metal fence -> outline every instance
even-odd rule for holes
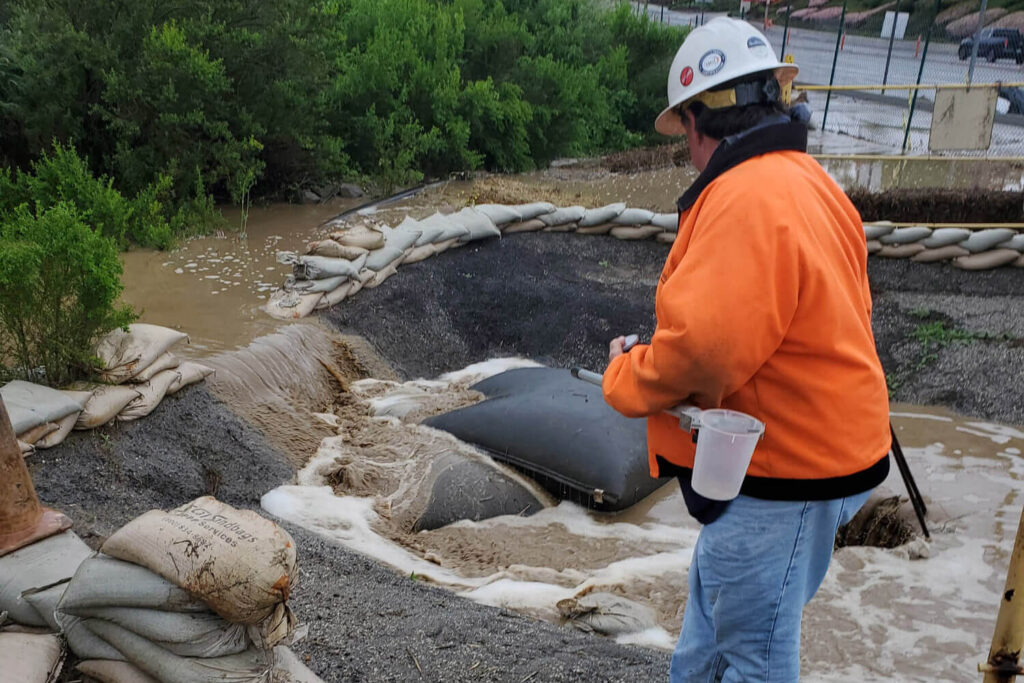
[[[939,1],[930,7],[925,17],[912,0],[890,0],[871,10],[851,11],[848,0],[783,0],[746,3],[736,0],[736,9],[728,14],[744,17],[766,33],[781,56],[789,56],[801,67],[796,93],[804,92],[812,113],[812,125],[829,136],[831,146],[861,154],[936,154],[946,156],[1024,157],[1024,68],[1017,62],[1024,59],[1024,45],[1011,36],[978,41],[979,30],[1024,24],[1024,12],[1005,15],[1002,10],[981,11],[985,0],[965,15],[961,4],[941,11]],[[933,122],[938,97],[941,112],[950,113],[949,101],[978,109],[971,125],[991,126],[991,134],[963,143],[933,136]],[[635,3],[638,11],[646,11],[655,21],[695,26],[723,13],[708,11],[709,5],[675,6]],[[961,35],[971,43],[962,47]]]

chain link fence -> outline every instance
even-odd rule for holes
[[[858,154],[1024,157],[1024,69],[1019,62],[1024,60],[1024,13],[985,8],[983,0],[971,0],[952,4],[938,0],[785,0],[746,3],[741,0],[716,0],[708,3],[684,5],[634,3],[638,11],[646,11],[655,21],[694,26],[724,14],[745,18],[767,34],[781,56],[791,57],[801,68],[795,95],[805,97],[812,110],[812,125],[832,136],[833,144]],[[932,134],[937,97],[941,125],[956,103],[961,113],[968,104],[979,111],[970,124],[956,123],[959,128],[991,127],[991,135],[981,135],[966,144],[952,143]]]

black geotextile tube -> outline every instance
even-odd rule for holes
[[[513,466],[535,479],[555,496],[570,499],[598,510],[613,511],[625,509],[647,496],[668,480],[650,478],[647,456],[645,421],[624,418],[605,403],[600,388],[573,378],[567,369],[526,368],[506,372],[479,383],[472,388],[487,396],[487,401],[426,420],[425,424],[448,432],[460,439],[481,447],[495,459]]]
[[[1024,221],[1024,192],[990,191],[978,189],[959,189],[921,188],[917,189],[894,189],[881,192],[871,192],[864,190],[851,190],[847,194],[865,221],[887,220],[894,222],[949,223],[1014,223]]]

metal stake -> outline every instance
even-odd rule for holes
[[[837,66],[838,56],[840,49],[845,20],[845,16],[847,8],[847,0],[844,0],[838,29],[835,49],[829,84],[830,88],[834,85],[835,74]],[[823,116],[821,129],[824,131],[827,120],[831,97],[831,90],[828,90]]]
[[[784,26],[784,32],[780,54],[780,61],[784,60],[785,53],[788,41],[788,37],[790,17],[792,10],[792,0],[788,0],[786,18]]]
[[[987,0],[982,0],[974,37],[972,47],[967,80],[968,86],[972,83],[979,46],[981,29],[982,31],[983,21],[987,6]]]
[[[940,9],[941,0],[936,0],[932,20],[929,24],[927,31],[918,74],[916,84],[920,86],[929,48],[932,29],[935,23],[935,19]],[[905,152],[908,144],[912,121],[916,105],[916,101],[919,90],[915,89],[912,94],[910,107],[901,150]]]
[[[894,45],[894,39],[899,16],[900,0],[896,0],[896,4],[893,23],[892,24],[888,48],[887,57],[885,65],[882,83],[883,86],[887,84],[887,78],[889,71],[892,53]],[[881,94],[885,95],[885,90],[883,87]]]

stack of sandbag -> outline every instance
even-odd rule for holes
[[[193,362],[183,362],[171,352],[173,347],[189,339],[185,333],[165,327],[137,322],[126,329],[117,329],[104,336],[97,345],[95,352],[101,363],[100,377],[106,383],[86,388],[93,393],[76,425],[75,429],[91,429],[107,423],[116,417],[119,421],[130,421],[149,415],[165,397],[192,383],[197,382],[212,373],[212,369]]]
[[[59,391],[45,386],[19,380],[15,380],[0,388],[0,392],[23,453],[30,453],[35,448],[47,448],[59,444],[75,426],[85,406],[84,396]]]
[[[318,679],[285,650],[295,635],[295,621],[286,602],[298,576],[295,543],[281,527],[253,512],[238,510],[206,496],[169,512],[155,510],[138,517],[106,540],[100,553],[83,561],[63,592],[53,620],[63,631],[72,652],[83,661],[78,670],[102,682],[153,681],[160,683],[267,682],[314,681]]]
[[[292,266],[293,271],[282,288],[272,295],[265,308],[272,316],[284,319],[305,317],[315,310],[335,305],[364,288],[374,288],[396,273],[401,264],[417,262],[456,246],[475,240],[500,236],[500,231],[486,214],[469,207],[454,214],[444,215],[438,213],[419,221],[408,217],[396,227],[371,227],[361,224],[341,227],[330,234],[328,238],[310,243],[304,256],[293,252],[278,252],[278,262]]]
[[[909,258],[914,261],[925,263],[949,261],[956,267],[966,270],[984,270],[1006,266],[1024,267],[1024,234],[1019,234],[1008,228],[990,228],[978,230],[950,227],[933,229],[926,226],[897,227],[889,221],[879,221],[864,224],[868,252],[883,258]]]

